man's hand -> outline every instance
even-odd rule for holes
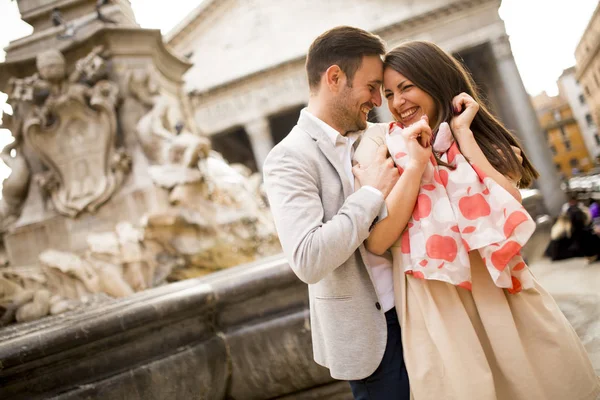
[[[371,186],[379,190],[383,195],[385,199],[389,194],[399,178],[399,173],[391,157],[387,157],[388,150],[384,144],[378,147],[376,156],[372,163],[365,167],[361,166],[360,164],[353,167],[352,172],[358,180],[361,186]]]

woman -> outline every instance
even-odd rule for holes
[[[586,353],[577,336],[549,294],[532,278],[533,286],[513,295],[495,285],[478,252],[468,252],[472,288],[468,289],[437,280],[418,279],[403,272],[400,237],[411,218],[420,187],[420,179],[430,161],[432,136],[442,122],[449,122],[461,153],[484,174],[492,179],[520,202],[520,194],[516,185],[527,186],[537,177],[537,173],[513,136],[492,116],[479,99],[471,78],[456,60],[431,43],[415,41],[403,44],[388,53],[385,60],[384,91],[391,112],[398,123],[405,127],[409,160],[403,174],[386,200],[388,217],[376,225],[367,241],[367,249],[376,254],[381,254],[391,247],[394,263],[394,289],[397,309],[402,327],[404,355],[412,392],[416,400],[440,399],[515,400],[595,400],[600,394],[600,385]],[[366,132],[355,156],[360,165],[367,165],[375,147],[383,143],[388,130],[378,125]],[[436,153],[437,164],[445,165]],[[408,171],[412,179],[402,179]]]

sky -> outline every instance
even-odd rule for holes
[[[563,70],[575,64],[574,51],[590,19],[595,8],[598,4],[598,0],[503,0],[499,12],[501,17],[505,22],[515,60],[528,93],[534,96],[545,90],[550,96],[558,93],[556,82]],[[170,30],[203,0],[169,0],[169,6],[164,8],[164,1],[130,0],[138,23],[144,28],[160,29],[165,34]],[[4,60],[4,49],[10,41],[31,34],[32,28],[20,19],[16,1],[0,0],[0,62]],[[12,140],[8,131],[0,129],[0,148]],[[0,92],[0,122],[2,111],[11,113],[10,107],[5,104],[6,95]],[[4,179],[9,172],[4,168],[0,168],[0,180]]]

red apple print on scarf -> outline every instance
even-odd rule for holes
[[[424,190],[431,191],[435,190],[435,185],[431,184],[426,184],[428,185],[423,185],[422,187]]]
[[[439,173],[437,169],[434,169],[434,179],[437,183],[441,185],[443,184],[440,177]]]
[[[474,226],[467,226],[469,227],[465,227],[462,232],[464,234],[468,234],[473,233],[476,229],[476,227]]]
[[[471,282],[467,281],[464,281],[457,285],[458,286],[466,289],[470,291],[472,291],[472,286]]]
[[[437,266],[437,270],[438,269],[444,268],[443,267],[445,264],[445,262],[443,262]]]
[[[416,278],[420,279],[424,279],[425,278],[423,273],[419,271],[413,271],[412,275]]]
[[[513,232],[517,226],[528,220],[527,216],[523,212],[517,211],[511,214],[506,221],[504,227],[504,234],[507,239]]]
[[[420,194],[417,199],[417,203],[415,208],[413,212],[413,218],[417,221],[428,216],[431,212],[432,205],[431,200],[428,196],[424,194]]]
[[[454,238],[447,236],[436,235],[432,235],[427,239],[426,246],[426,250],[428,257],[435,259],[440,259],[444,260],[448,262],[453,262],[457,256],[458,248],[457,244]]]
[[[513,267],[513,271],[519,271],[524,269],[526,265],[525,262],[520,262]]]
[[[456,144],[454,143],[449,149],[447,153],[447,156],[448,164],[451,164],[454,160],[456,156],[460,153],[458,148]]]
[[[481,193],[484,195],[489,195],[490,192],[488,188],[487,188]]]
[[[407,153],[403,152],[397,152],[394,156],[395,159],[399,159],[407,155]]]
[[[397,169],[400,175],[402,175],[404,171],[404,170],[401,166],[397,166]]]
[[[499,249],[493,252],[491,256],[491,261],[494,267],[502,272],[508,263],[516,254],[521,248],[520,244],[514,241],[510,241],[505,244]]]
[[[401,237],[401,252],[404,254],[410,254],[410,241],[409,234],[408,230],[405,230]]]
[[[512,288],[507,290],[510,294],[514,294],[519,293],[522,289],[522,285],[521,283],[516,277],[512,276],[511,275],[512,284]]]
[[[486,176],[483,172],[483,171],[479,169],[476,165],[472,164],[471,165],[473,169],[476,173],[478,175],[479,179],[480,182],[484,182],[483,181],[486,177]]]
[[[426,260],[421,260],[419,263],[419,264],[421,267],[425,267],[428,263],[428,261]]]
[[[470,186],[467,190],[467,196],[462,197],[459,201],[459,208],[462,214],[466,219],[470,220],[474,220],[478,218],[483,217],[490,215],[491,211],[489,204],[486,200],[482,194],[478,193],[474,195],[470,195]]]
[[[458,225],[454,225],[456,226],[453,226],[450,228],[453,232],[460,233],[460,229],[459,229]]]
[[[464,238],[461,238],[462,242],[463,245],[466,251],[468,252],[470,251],[470,247],[469,245]],[[484,258],[484,262],[485,264],[485,260]]]
[[[440,169],[439,173],[440,183],[445,187],[447,187],[448,182],[449,178],[448,173],[446,170],[442,169]]]

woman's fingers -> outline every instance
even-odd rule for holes
[[[424,148],[430,145],[432,134],[431,130],[426,119],[422,117],[422,119],[413,124],[407,128],[404,129],[403,132],[405,139],[410,140],[417,140]]]
[[[452,106],[454,110],[455,114],[452,121],[455,128],[463,129],[464,128],[469,128],[479,109],[479,104],[468,94],[463,92],[453,98],[452,102]]]

